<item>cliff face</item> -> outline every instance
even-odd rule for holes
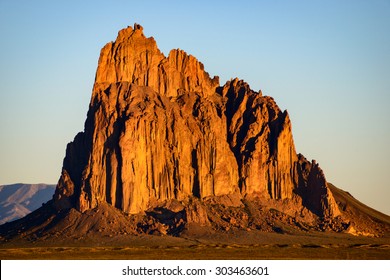
[[[86,138],[90,150],[88,161],[82,172],[79,188],[81,192],[79,196],[78,207],[81,211],[94,207],[101,201],[105,201],[129,213],[138,213],[147,209],[155,202],[173,199],[182,200],[191,195],[200,198],[237,192],[237,165],[226,141],[226,133],[223,123],[212,103],[196,94],[183,94],[173,102],[166,96],[159,95],[150,88],[123,82],[119,84],[112,84],[106,89],[96,91],[91,106],[93,113],[87,123],[91,122],[92,126],[86,128]]]
[[[291,123],[287,111],[282,112],[271,97],[263,97],[261,92],[253,92],[246,83],[236,79],[225,84],[221,91],[222,96],[226,99],[225,113],[227,117],[228,142],[236,158],[239,167],[240,181],[239,183],[242,194],[257,194],[274,199],[283,199],[292,197],[294,188],[297,187],[297,156],[295,150],[291,129]]]
[[[174,200],[186,205],[187,221],[197,216],[195,212],[202,213],[202,223],[207,224],[206,209],[197,203],[215,197],[236,197],[248,199],[259,199],[263,202],[285,200],[292,201],[299,213],[304,207],[319,217],[335,217],[339,215],[338,208],[330,191],[327,187],[325,177],[317,165],[296,154],[288,111],[281,111],[272,98],[251,90],[248,84],[238,79],[231,80],[221,87],[217,77],[210,78],[203,65],[192,56],[180,50],[172,50],[167,58],[160,52],[153,38],[146,38],[140,26],[136,25],[120,31],[115,42],[109,43],[102,49],[84,132],[79,133],[68,146],[61,176],[54,197],[54,203],[58,209],[75,208],[83,212],[106,202],[125,212],[133,214],[142,213],[164,203]]]

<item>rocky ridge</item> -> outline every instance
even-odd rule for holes
[[[345,216],[334,196],[319,165],[296,153],[288,112],[280,109],[272,98],[252,90],[248,84],[236,78],[221,86],[218,77],[211,78],[197,59],[181,50],[172,50],[166,58],[158,48],[154,39],[145,37],[141,26],[137,24],[119,31],[116,41],[105,45],[101,52],[85,127],[67,147],[61,175],[52,201],[46,206],[70,220],[80,220],[84,212],[89,217],[103,213],[102,219],[120,216],[120,226],[111,225],[111,231],[130,233],[152,233],[178,235],[197,226],[226,231],[234,229],[284,232],[298,230],[318,230],[347,231],[354,222],[349,216]],[[40,225],[34,231],[45,231],[47,226]]]

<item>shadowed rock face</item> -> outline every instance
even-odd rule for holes
[[[226,83],[220,91],[226,100],[225,111],[227,118],[228,141],[238,163],[240,178],[239,184],[242,194],[252,194],[257,193],[268,198],[277,199],[291,198],[298,182],[297,171],[297,156],[295,150],[291,129],[291,123],[287,111],[282,112],[271,97],[263,97],[261,92],[253,92],[245,82],[236,79]]]
[[[173,216],[184,221],[196,220],[196,212],[202,213],[200,223],[208,224],[207,214],[200,204],[187,202],[193,199],[205,200],[215,197],[238,197],[248,199],[260,199],[265,204],[288,199],[298,213],[305,208],[320,217],[335,217],[339,215],[339,211],[321,170],[317,164],[311,163],[295,152],[291,124],[287,111],[281,111],[272,98],[251,90],[248,84],[238,79],[230,80],[223,86],[219,85],[218,77],[210,78],[203,66],[196,58],[180,50],[172,50],[167,58],[160,52],[153,38],[146,38],[140,26],[136,25],[120,31],[115,42],[108,43],[101,52],[84,132],[79,133],[72,143],[68,144],[62,172],[54,197],[54,203],[58,209],[75,208],[82,212],[96,207],[101,203],[106,202],[127,213],[149,213],[150,209],[157,209],[165,215],[154,215],[160,219]],[[160,207],[161,203],[176,200],[188,207],[172,213]]]

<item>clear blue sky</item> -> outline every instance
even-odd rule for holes
[[[35,1],[0,0],[0,184],[21,182],[30,183],[56,183],[59,177],[66,146],[83,127],[86,116],[100,50],[108,42],[114,40],[119,30],[136,22],[144,26],[144,34],[155,38],[160,49],[166,54],[173,48],[181,48],[192,54],[204,63],[206,70],[212,75],[219,75],[221,84],[235,76],[247,81],[254,90],[262,90],[265,95],[273,96],[281,108],[290,111],[296,148],[309,159],[316,159],[325,172],[327,180],[344,189],[368,205],[390,215],[390,147],[390,0],[278,1],[122,1]]]

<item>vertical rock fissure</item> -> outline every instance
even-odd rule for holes
[[[192,189],[192,193],[195,197],[200,198],[201,198],[200,184],[199,175],[199,170],[197,153],[197,149],[193,149],[191,153],[192,169],[193,167],[194,176]]]
[[[113,187],[111,183],[112,183],[112,165],[109,152],[107,152],[106,155],[106,195],[106,200],[109,204],[113,205],[112,197],[111,196],[111,192]]]
[[[114,206],[119,209],[123,209],[123,190],[122,171],[123,162],[120,144],[120,136],[124,129],[124,122],[123,116],[117,119],[113,126],[113,132],[108,141],[109,145],[115,154],[115,158],[117,162],[116,170],[117,171],[113,173],[116,174],[116,186],[112,186],[110,188],[115,188],[114,192],[110,192],[110,197],[113,196],[115,197]],[[109,164],[112,165],[111,159]],[[111,185],[111,181],[110,184]]]

